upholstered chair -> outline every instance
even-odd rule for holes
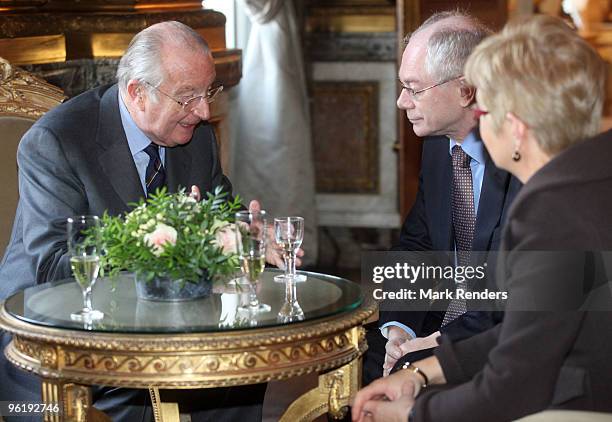
[[[0,256],[3,256],[9,240],[18,199],[18,188],[16,154],[18,144],[22,136],[40,116],[66,99],[62,90],[31,74],[11,65],[5,60],[0,57],[0,221]]]

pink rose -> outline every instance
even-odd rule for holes
[[[177,231],[173,227],[166,225],[162,223],[158,223],[154,231],[145,235],[144,238],[145,243],[152,248],[153,253],[157,256],[160,256],[164,251],[165,246],[169,244],[174,245],[176,244],[177,236]]]
[[[227,223],[219,228],[215,234],[215,241],[214,243],[218,246],[222,247],[223,253],[227,255],[237,253],[237,249],[235,228],[234,224]]]

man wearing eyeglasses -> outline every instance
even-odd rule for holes
[[[195,187],[195,196],[200,190],[211,191],[219,185],[231,195],[231,185],[222,172],[213,128],[207,122],[211,115],[210,104],[223,87],[215,85],[216,74],[213,60],[207,44],[195,31],[178,22],[164,22],[149,27],[135,36],[121,60],[117,72],[118,83],[88,91],[55,108],[44,116],[24,135],[18,150],[20,198],[10,243],[0,268],[0,299],[4,299],[17,290],[36,284],[67,278],[71,275],[66,249],[65,221],[68,216],[88,214],[101,215],[105,212],[116,215],[130,210],[130,205],[163,186],[173,193],[180,187]],[[186,403],[193,420],[260,420],[265,386],[256,385],[232,389],[194,390]],[[114,421],[152,420],[147,390],[99,388],[93,392],[94,405],[108,413]],[[2,357],[0,361],[0,401],[41,402],[39,380],[13,367]],[[10,339],[8,335],[0,333],[2,351]],[[279,256],[273,254],[269,260],[277,264]]]
[[[430,17],[407,39],[399,72],[401,92],[397,101],[398,107],[405,111],[416,135],[424,137],[421,168],[417,198],[402,227],[399,243],[392,249],[402,251],[454,251],[454,258],[449,265],[481,265],[474,256],[470,257],[471,251],[488,251],[498,249],[501,223],[510,203],[520,186],[519,182],[504,171],[497,169],[489,157],[480,138],[473,108],[475,92],[462,78],[463,67],[472,49],[491,32],[475,19],[459,12],[441,12]],[[429,311],[408,311],[408,303],[381,304],[379,329],[368,333],[370,346],[364,364],[364,384],[380,376],[388,374],[401,358],[400,363],[430,355],[437,344],[437,338],[443,333],[454,339],[465,338],[487,329],[497,322],[498,316],[491,312],[466,311],[466,304],[453,301],[432,305]],[[381,335],[387,339],[383,351]]]

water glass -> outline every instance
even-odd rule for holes
[[[276,282],[285,282],[290,279],[294,282],[306,281],[306,276],[302,275],[296,273],[296,255],[302,243],[304,234],[304,220],[302,217],[292,216],[290,217],[282,217],[274,219],[274,230],[276,243],[280,245],[283,252],[283,256],[285,263],[285,271],[284,275],[279,275],[274,278]]]

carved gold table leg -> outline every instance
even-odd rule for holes
[[[92,400],[91,391],[88,386],[54,380],[43,379],[42,386],[42,396],[44,403],[53,408],[57,406],[57,411],[44,412],[44,422],[58,422],[62,421],[71,422],[103,422],[110,421],[110,418],[92,406]]]
[[[59,412],[45,412],[43,420],[46,422],[58,422],[62,420],[62,414],[64,414],[63,389],[63,383],[61,382],[54,381],[43,379],[42,382],[42,397],[44,404],[53,407],[57,405],[59,408]]]
[[[339,419],[345,416],[347,407],[361,385],[361,357],[350,362],[346,365],[326,373],[319,375],[319,383],[317,387],[307,392],[292,403],[280,419],[280,422],[301,422],[312,421],[317,417],[327,412],[333,419]]]
[[[180,417],[179,408],[177,403],[163,403],[160,398],[159,389],[155,387],[150,387],[149,391],[151,399],[155,422],[180,422]]]

